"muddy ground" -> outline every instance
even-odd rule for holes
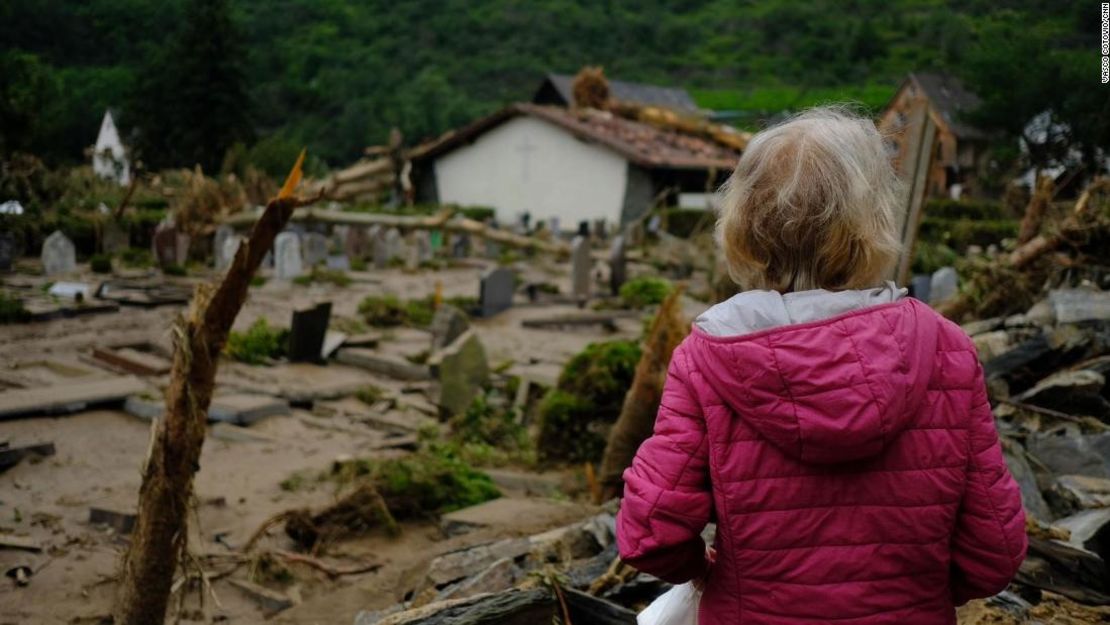
[[[0,579],[0,623],[94,623],[109,613],[120,554],[127,540],[112,530],[88,523],[90,506],[127,513],[135,509],[141,467],[150,438],[151,422],[116,409],[96,409],[71,414],[0,421],[0,439],[16,444],[53,441],[58,454],[36,462],[25,461],[0,475],[0,534],[31,538],[44,548],[40,554],[0,549],[0,565],[27,563],[35,572],[26,588]],[[196,482],[196,508],[191,548],[197,554],[218,554],[243,543],[265,519],[286,509],[323,506],[335,499],[334,487],[309,480],[290,490],[281,483],[294,475],[314,475],[327,470],[337,458],[397,455],[398,432],[364,420],[371,408],[345,394],[370,384],[398,392],[409,385],[342,364],[253,366],[227,361],[221,364],[217,391],[281,391],[292,387],[339,396],[243,427],[221,424],[210,428]],[[496,538],[536,533],[586,516],[592,508],[575,502],[580,480],[574,469],[533,476],[511,467],[495,473],[506,496],[521,499],[521,513],[490,521],[492,526],[447,539],[435,522],[408,523],[398,539],[377,533],[333,547],[324,557],[337,567],[373,561],[384,564],[379,571],[333,579],[308,567],[294,566],[289,592],[301,602],[272,619],[282,623],[350,623],[356,612],[391,605],[413,589],[421,565],[439,553]],[[147,310],[124,307],[118,312],[0,327],[0,370],[64,384],[71,372],[56,362],[112,375],[89,356],[95,346],[145,342],[169,349],[171,324],[183,308],[172,306]],[[411,273],[398,269],[350,273],[354,282],[345,288],[323,283],[304,286],[271,280],[255,288],[234,326],[241,331],[262,315],[273,325],[287,326],[293,308],[321,301],[333,302],[332,328],[357,318],[357,305],[366,295],[392,293],[404,299],[428,296],[440,282],[445,296],[477,296],[480,276],[487,264],[475,260],[473,266]],[[642,329],[639,318],[621,319],[616,335],[597,327],[554,330],[524,329],[520,322],[525,318],[575,312],[574,305],[548,303],[536,306],[519,297],[518,306],[494,318],[474,321],[492,366],[507,365],[510,371],[539,382],[552,383],[565,361],[592,341],[617,336],[636,337]],[[261,622],[270,613],[224,578],[215,582],[200,613],[195,592],[187,597],[188,618],[208,617],[235,623]],[[428,348],[429,334],[418,329],[383,331],[382,351],[411,354]],[[405,393],[414,400],[384,417],[396,421],[429,419],[430,405],[416,393]],[[525,267],[526,279],[554,282],[569,291],[567,265]],[[267,547],[289,549],[292,543],[276,528],[264,542]],[[554,508],[537,499],[528,480],[557,499]],[[145,379],[152,389],[166,383],[164,376]],[[177,283],[196,283],[197,278],[176,278]],[[247,578],[248,568],[241,568],[234,577]],[[85,274],[74,278],[95,281],[97,276]]]

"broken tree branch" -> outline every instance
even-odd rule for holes
[[[114,609],[114,622],[118,625],[146,625],[163,622],[177,565],[187,543],[187,512],[206,429],[206,422],[219,358],[232,324],[246,298],[250,281],[276,236],[285,226],[295,207],[308,203],[292,195],[301,176],[302,153],[278,197],[270,201],[218,286],[203,285],[197,289],[186,317],[178,319],[173,329],[175,348],[170,383],[166,396],[166,414],[157,426],[143,473],[137,517],[131,544],[124,558],[121,579]]]
[[[364,213],[315,208],[304,208],[294,212],[290,219],[294,221],[312,221],[323,223],[358,226],[377,225],[402,229],[437,229],[452,232],[460,232],[497,242],[515,248],[531,248],[541,252],[563,255],[569,254],[569,246],[559,241],[547,241],[494,228],[478,221],[454,215],[454,209],[447,209],[431,216],[414,216],[372,213]],[[233,227],[244,227],[256,222],[257,212],[241,212],[230,217],[223,222]]]

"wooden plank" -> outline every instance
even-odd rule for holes
[[[78,411],[93,405],[112,402],[120,402],[129,395],[145,391],[148,387],[133,375],[115,378],[23,389],[10,390],[0,394],[0,420],[36,414],[54,414]]]
[[[922,208],[927,192],[927,181],[935,151],[936,123],[928,113],[928,104],[922,99],[911,112],[911,120],[905,134],[907,142],[906,158],[901,167],[901,172],[905,185],[905,209],[900,218],[899,231],[902,244],[902,251],[891,278],[900,285],[906,285],[909,279],[916,241],[922,215]]]

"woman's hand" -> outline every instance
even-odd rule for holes
[[[703,592],[709,575],[716,560],[717,554],[716,550],[711,546],[707,546],[706,549],[705,557],[707,564],[705,573],[698,577],[694,578],[691,582],[695,589],[699,592]]]

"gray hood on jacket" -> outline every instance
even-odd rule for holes
[[[869,289],[834,291],[820,289],[782,294],[776,291],[758,290],[742,292],[710,308],[695,319],[695,325],[708,334],[715,336],[739,336],[777,327],[818,321],[857,310],[897,301],[906,295],[907,291],[888,281],[884,286]]]

